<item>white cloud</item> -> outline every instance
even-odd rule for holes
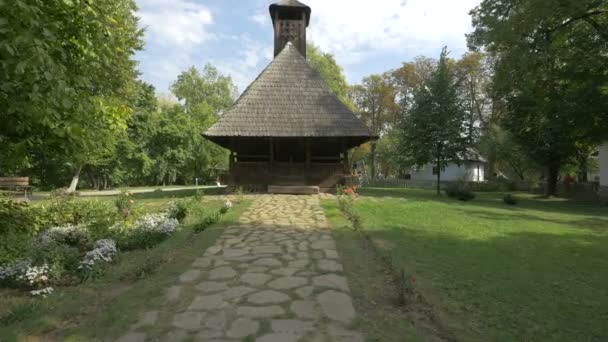
[[[272,47],[263,45],[258,41],[252,40],[248,35],[243,35],[238,39],[239,43],[242,47],[237,52],[235,57],[230,59],[211,61],[221,72],[228,74],[232,77],[234,83],[238,88],[239,92],[243,92],[248,85],[256,78],[261,68],[271,61],[273,52]]]
[[[139,0],[138,3],[140,10],[138,14],[141,26],[145,27],[148,40],[160,45],[187,48],[200,44],[209,39],[213,38],[212,34],[208,32],[208,26],[213,25],[213,18],[209,9],[203,5],[185,0]]]
[[[309,31],[309,37],[324,50],[335,54],[340,62],[347,64],[354,64],[364,61],[366,57],[374,54],[409,50],[420,54],[436,50],[445,44],[452,49],[464,49],[466,45],[465,34],[471,30],[471,20],[468,12],[479,4],[480,0],[384,0],[380,1],[358,0],[350,0],[346,8],[343,1],[307,0],[307,4],[312,7],[312,19]]]

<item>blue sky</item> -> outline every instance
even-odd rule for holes
[[[241,92],[272,59],[272,28],[268,10],[269,0],[138,0],[140,25],[146,28],[145,48],[135,56],[140,63],[141,78],[155,86],[159,94],[168,93],[170,85],[181,71],[191,66],[202,68],[207,62],[215,65],[222,72],[230,75]],[[312,18],[308,33],[309,39],[326,51],[335,55],[338,62],[344,69],[349,83],[356,83],[369,74],[383,72],[400,66],[402,62],[409,61],[420,55],[437,57],[442,47],[447,45],[454,58],[466,52],[465,33],[471,32],[471,22],[468,12],[479,4],[479,0],[304,0],[312,9]]]

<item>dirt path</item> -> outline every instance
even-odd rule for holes
[[[238,226],[229,227],[212,247],[208,248],[177,281],[167,292],[165,306],[155,311],[146,312],[130,331],[117,340],[121,342],[163,340],[288,342],[293,341],[364,341],[362,335],[352,329],[355,314],[347,281],[342,274],[342,266],[317,196],[284,196],[262,195],[255,197],[254,203],[243,215]]]

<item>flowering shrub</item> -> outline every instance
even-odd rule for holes
[[[113,258],[118,252],[115,241],[111,239],[103,239],[95,242],[94,249],[86,253],[78,268],[86,274],[91,275],[94,271],[99,270],[101,265],[112,262]]]
[[[126,220],[131,214],[133,210],[134,202],[132,198],[132,193],[123,190],[117,197],[115,201],[115,205],[119,213]]]
[[[350,187],[340,187],[337,189],[338,203],[340,209],[345,215],[348,220],[352,223],[354,228],[357,229],[359,228],[361,221],[360,217],[355,211],[354,202],[358,195],[356,186],[352,186]]]
[[[168,213],[161,213],[159,214],[148,214],[139,219],[132,224],[120,223],[115,224],[110,230],[119,237],[118,244],[120,249],[128,250],[144,248],[149,248],[161,242],[174,233],[178,228],[179,224],[178,220],[174,218],[170,218]]]
[[[231,209],[232,209],[233,205],[231,201],[229,200],[227,200],[224,204],[224,205],[220,210],[221,214],[225,214],[226,213]]]
[[[92,240],[91,235],[86,225],[80,225],[66,224],[64,225],[50,228],[40,233],[37,239],[37,242],[40,247],[45,247],[51,244],[64,244],[70,246],[76,247],[83,251],[89,249],[92,244]]]
[[[183,221],[186,217],[188,213],[188,204],[184,201],[177,201],[172,204],[168,211],[168,216],[171,218],[177,219],[181,224]]]
[[[52,288],[43,292],[38,293],[38,289],[45,287],[49,284],[51,279],[49,266],[46,263],[41,266],[33,266],[31,259],[22,259],[11,265],[5,266],[0,266],[0,284],[11,287],[22,287],[32,289],[34,290],[30,292],[33,295],[38,295],[45,294],[49,291],[52,292]]]

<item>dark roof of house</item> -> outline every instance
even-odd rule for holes
[[[306,25],[308,26],[310,22],[311,12],[311,8],[297,0],[281,0],[280,2],[274,3],[269,6],[269,12],[270,12],[273,23],[274,24],[275,17],[274,16],[274,11],[275,11],[282,7],[290,7],[303,8],[307,15],[306,21]]]
[[[342,137],[373,138],[369,130],[355,115],[331,90],[317,71],[311,68],[305,59],[292,44],[288,43],[283,50],[245,91],[231,108],[222,115],[217,123],[203,134],[210,139],[222,137]]]

